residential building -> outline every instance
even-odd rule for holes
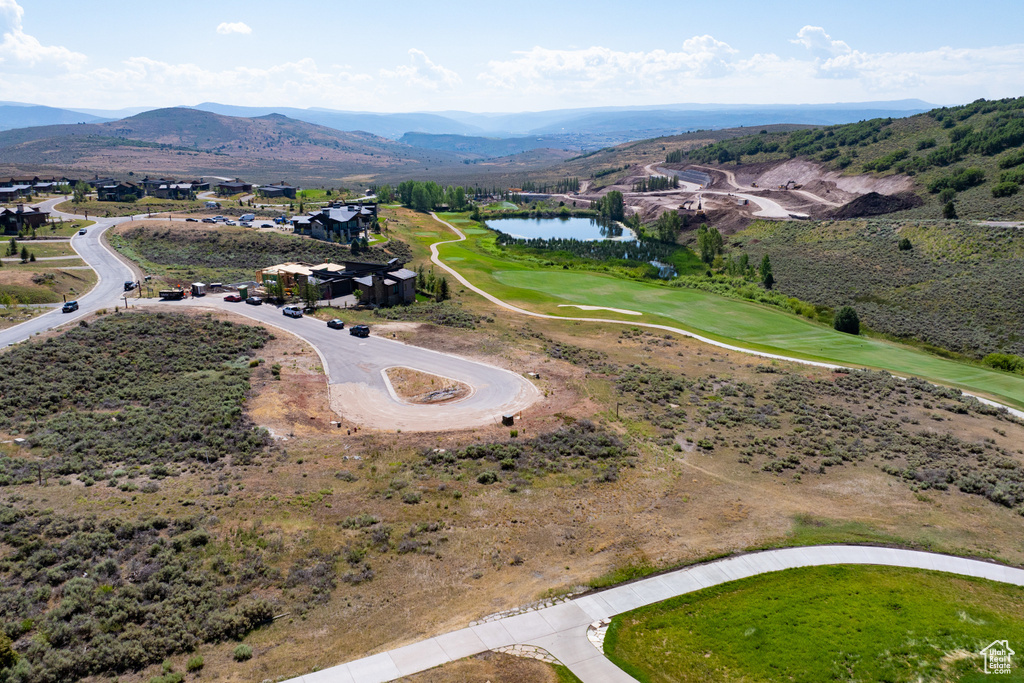
[[[19,203],[15,209],[6,208],[0,209],[0,225],[5,235],[12,235],[17,234],[24,229],[38,228],[46,223],[49,213],[41,210],[37,207],[26,207]]]
[[[229,196],[241,193],[248,193],[252,192],[252,184],[243,182],[238,179],[234,181],[228,181],[222,182],[217,185],[217,193],[223,195]]]
[[[144,196],[144,190],[133,183],[121,182],[111,184],[103,185],[96,187],[98,201],[133,201]]]
[[[286,184],[283,181],[276,185],[272,185],[262,186],[257,189],[258,194],[266,198],[273,198],[282,197],[295,199],[297,195],[298,187],[291,186]]]
[[[348,242],[365,235],[377,219],[377,205],[374,203],[360,204],[337,204],[306,215],[294,217],[292,221],[294,231],[323,240]]]

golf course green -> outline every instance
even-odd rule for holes
[[[608,657],[643,683],[739,681],[883,681],[910,683],[921,681],[985,681],[983,649],[997,639],[1007,639],[1015,646],[1024,636],[1020,610],[1024,607],[1024,588],[984,580],[914,569],[866,566],[831,566],[785,570],[719,585],[616,616],[603,643]],[[1002,680],[1021,680],[1019,669],[998,677]]]
[[[466,241],[438,245],[440,260],[458,259],[457,270],[476,286],[509,303],[535,312],[564,317],[591,317],[674,326],[718,341],[758,351],[833,364],[881,369],[903,376],[914,376],[952,386],[1024,409],[1024,376],[961,363],[931,355],[908,346],[877,339],[845,334],[778,309],[701,291],[625,279],[602,273],[555,269],[536,262],[505,259],[495,253],[492,236],[469,235]],[[644,312],[642,318],[603,310],[586,312],[573,308],[559,308],[560,304],[598,306]],[[470,222],[453,217],[457,225]]]

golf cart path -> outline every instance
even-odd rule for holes
[[[623,320],[599,318],[559,316],[534,312],[510,304],[494,296],[472,283],[452,267],[444,263],[439,257],[438,245],[460,242],[466,240],[465,234],[452,224],[442,219],[432,212],[430,216],[450,229],[459,237],[451,240],[436,242],[431,245],[431,262],[448,272],[466,287],[498,306],[517,313],[532,317],[555,320],[606,323],[662,330],[698,340],[704,343],[728,350],[770,359],[792,362],[829,369],[848,369],[848,366],[801,359],[754,350],[718,341],[681,328],[653,323]],[[1024,410],[1019,410],[995,401],[964,392],[964,396],[971,396],[988,405],[1006,410],[1011,414],[1024,420]],[[907,379],[898,375],[892,375],[900,379]]]
[[[616,667],[587,636],[602,621],[631,610],[705,588],[752,576],[801,567],[836,565],[874,565],[931,570],[1024,586],[1024,570],[990,562],[912,550],[865,546],[824,545],[777,549],[741,555],[681,569],[559,602],[550,601],[539,608],[500,618],[482,620],[462,629],[344,664],[290,679],[290,683],[383,683],[490,650],[517,645],[528,645],[545,650],[585,683],[637,683],[635,679]]]

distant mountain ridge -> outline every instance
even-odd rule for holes
[[[29,105],[11,102],[0,102],[0,131],[32,126],[102,122],[110,119],[75,111],[38,105]]]
[[[239,106],[209,102],[183,108],[242,118],[253,118],[274,114],[342,131],[361,131],[398,141],[407,133],[497,138],[552,135],[572,135],[572,146],[577,149],[595,149],[612,144],[703,129],[714,129],[782,123],[832,125],[879,117],[902,117],[929,110],[933,106],[918,99],[883,102],[781,105],[721,104],[675,104],[648,106],[598,107],[511,113],[477,113],[458,111],[387,113],[345,111],[317,108]],[[40,108],[34,115],[21,103],[5,103],[18,111],[7,111],[11,124],[6,126],[0,114],[0,130],[30,126],[122,119],[129,113],[138,114],[138,108],[116,110]]]

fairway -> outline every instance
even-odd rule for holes
[[[606,655],[643,683],[686,681],[793,681],[811,683],[828,680],[909,682],[923,680],[985,681],[980,651],[995,640],[1009,639],[1011,646],[1024,642],[1024,591],[1021,587],[922,570],[871,566],[829,566],[786,570],[723,584],[621,615],[614,620],[605,640]],[[1024,681],[1024,668],[1014,659],[1011,674],[997,677],[1006,681]]]
[[[582,304],[644,311],[646,316],[632,321],[676,326],[713,339],[762,352],[827,363],[882,369],[903,376],[916,376],[994,398],[1019,408],[1024,407],[1024,377],[944,359],[896,343],[841,333],[777,309],[697,290],[649,284],[597,273],[545,268],[529,263],[510,261],[471,249],[491,240],[489,236],[440,246],[439,252],[443,261],[452,257],[464,259],[458,266],[460,272],[486,291],[506,301],[541,313],[569,317],[560,304]],[[596,311],[590,316],[576,310],[571,317],[630,318],[607,311]]]

